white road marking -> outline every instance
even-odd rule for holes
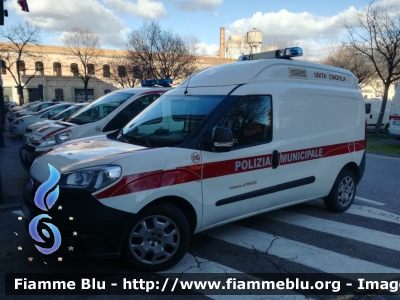
[[[371,203],[377,205],[383,206],[387,204],[384,203],[375,201],[360,197],[356,196],[355,195],[355,199],[357,199],[357,200],[366,202]]]
[[[345,213],[347,213],[361,216],[376,219],[394,223],[399,224],[400,224],[400,215],[387,211],[371,207],[365,206],[361,206],[353,204]]]
[[[370,218],[400,224],[400,216],[392,212],[372,207],[352,204],[350,208],[343,213],[347,213]],[[324,203],[320,200],[313,200],[306,203],[307,205],[326,210]]]
[[[279,210],[277,211],[268,213],[261,215],[261,217],[309,229],[350,239],[393,250],[400,251],[400,236],[384,232],[352,225],[306,215],[293,212]]]
[[[213,274],[213,278],[208,280],[221,280],[221,286],[225,285],[224,281],[228,278],[227,274],[233,274],[233,275],[238,273],[243,274],[242,272],[231,268],[221,264],[198,257],[186,253],[182,260],[176,265],[166,271],[160,272],[158,273],[162,275],[166,274],[167,276],[172,273],[179,274],[183,273],[186,274],[190,273],[203,274]],[[270,299],[274,300],[285,299],[292,299],[299,300],[308,299],[310,298],[298,294],[293,292],[293,295],[245,295],[247,296],[239,295],[207,295],[208,298],[219,300],[246,299],[256,300],[257,299]],[[262,279],[246,274],[246,278],[249,280],[260,280]],[[197,291],[201,293],[200,289]],[[268,271],[266,269],[266,274]]]
[[[399,273],[400,270],[341,254],[299,242],[247,228],[242,227],[234,224],[225,225],[209,231],[208,235],[227,242],[228,243],[255,250],[313,268],[320,271],[328,273]]]

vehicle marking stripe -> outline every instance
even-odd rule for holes
[[[260,215],[260,217],[273,220],[280,222],[297,226],[325,233],[343,237],[349,239],[385,248],[397,251],[400,251],[400,236],[384,232],[352,225],[306,215],[288,211],[277,210],[273,212]]]
[[[62,127],[64,128],[60,128],[49,133],[45,135],[45,136],[41,139],[46,138],[54,134],[63,130],[67,129],[67,127]]]
[[[178,167],[174,170],[158,170],[124,176],[119,182],[94,196],[99,199],[141,191],[194,181],[203,179],[207,179],[256,170],[270,168],[272,164],[272,154],[268,154],[260,156],[247,157],[195,165]],[[280,153],[278,160],[281,162],[281,157],[285,157],[284,162],[278,165],[284,165],[325,157],[340,155],[350,153],[356,151],[363,151],[365,148],[365,140],[360,141],[310,148]],[[302,160],[300,154],[293,160],[294,156],[289,153],[301,152],[305,153]],[[173,175],[172,178],[168,178],[167,174]],[[142,180],[141,177],[146,177],[146,180]],[[297,160],[299,155],[301,160]],[[140,183],[136,183],[139,179]]]
[[[229,224],[207,231],[207,235],[234,245],[261,252],[307,266],[323,272],[330,273],[390,273],[395,274],[400,272],[400,270],[363,260],[320,248],[307,244],[299,242],[251,229],[242,227],[235,224]]]
[[[273,186],[242,194],[220,200],[216,202],[216,206],[219,206],[228,204],[261,196],[281,191],[301,186],[313,183],[317,179],[313,176],[304,178],[284,183]]]
[[[375,201],[360,197],[356,196],[355,195],[355,199],[357,199],[357,200],[366,202],[381,206],[385,206],[386,204],[384,203]]]

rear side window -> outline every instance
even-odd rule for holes
[[[146,95],[142,97],[135,100],[124,108],[104,127],[103,132],[114,130],[121,129],[130,121],[141,112],[148,106],[161,96],[159,94],[149,94],[151,95]]]
[[[232,132],[234,141],[233,147],[236,148],[244,147],[272,141],[272,100],[270,95],[249,95],[247,96],[242,96],[235,100],[235,101],[225,114],[222,116],[214,127],[221,127],[230,128]]]

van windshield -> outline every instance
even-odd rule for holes
[[[157,147],[174,146],[183,142],[189,134],[193,132],[207,115],[221,102],[225,95],[205,95],[197,96],[169,95],[163,95],[155,102],[125,126],[119,135],[118,140],[134,144],[137,144],[148,147]]]
[[[94,101],[89,104],[85,107],[73,114],[66,120],[67,122],[80,125],[95,122],[103,118],[109,114],[134,95],[134,93],[125,91],[117,91],[115,92],[109,93]]]

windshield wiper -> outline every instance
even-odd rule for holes
[[[135,140],[143,143],[144,142],[149,148],[153,148],[152,147],[148,140],[140,138],[136,136],[130,136],[124,135],[122,132],[121,135],[121,139],[126,142],[129,143],[131,143],[130,139],[131,140]]]

